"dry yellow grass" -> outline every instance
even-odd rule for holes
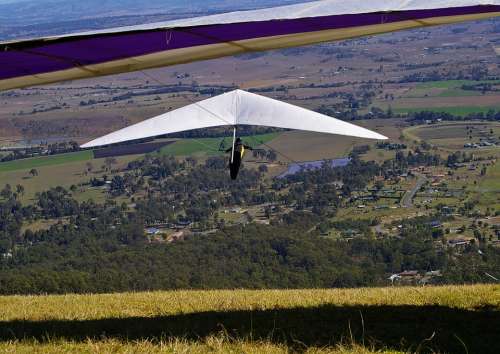
[[[11,342],[4,345],[0,345],[0,351],[7,353],[24,353],[28,354],[37,353],[97,353],[101,354],[106,353],[181,353],[192,354],[215,353],[276,354],[286,354],[292,352],[286,345],[278,345],[267,342],[231,341],[226,339],[222,336],[213,336],[201,342],[192,342],[179,340],[155,343],[148,341],[131,342],[124,345],[123,342],[115,340],[95,341],[89,340],[83,343],[71,342],[32,343],[18,342]],[[307,348],[298,352],[309,354],[336,354],[401,353],[401,351],[385,350],[381,351],[364,347],[360,345],[338,345],[334,347],[316,348]]]
[[[467,286],[340,289],[295,290],[245,290],[177,291],[106,294],[40,296],[0,296],[0,352],[19,353],[79,352],[92,353],[203,353],[207,352],[242,353],[287,353],[291,351],[322,353],[414,352],[425,348],[445,352],[468,348],[470,353],[483,344],[495,351],[499,346],[490,346],[494,337],[486,329],[499,319],[500,301],[500,285]]]
[[[420,306],[429,305],[465,309],[473,309],[488,306],[492,306],[500,309],[500,285],[476,285],[474,286],[404,287],[342,289],[280,290],[209,290],[205,291],[191,290],[145,292],[134,293],[69,295],[29,296],[0,296],[0,321],[23,320],[82,320],[144,316],[148,317],[184,314],[211,311],[221,312],[239,310],[256,311],[260,310],[283,309],[298,307],[315,307],[323,305],[350,306],[356,305],[383,306],[413,305]]]

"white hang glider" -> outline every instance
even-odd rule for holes
[[[315,112],[283,102],[241,90],[236,90],[204,100],[146,120],[96,139],[81,146],[85,148],[89,148],[112,144],[196,129],[223,126],[233,126],[233,139],[230,163],[231,177],[236,178],[243,155],[244,149],[235,147],[236,141],[236,127],[240,125],[266,126],[349,136],[371,139],[388,139],[385,136],[361,127]]]
[[[69,80],[93,77],[172,65],[250,52],[320,43],[427,26],[441,25],[500,16],[500,0],[323,0],[318,1],[251,11],[242,11],[209,16],[136,26],[0,43],[0,90],[4,90]]]
[[[241,90],[234,90],[166,113],[146,120],[93,140],[81,146],[83,148],[95,147],[185,131],[189,130],[221,126],[229,126],[248,125],[273,127],[350,136],[371,139],[388,139],[385,136],[361,127],[309,110],[283,102]]]

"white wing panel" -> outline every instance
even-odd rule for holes
[[[82,148],[86,148],[107,145],[123,142],[190,130],[225,125],[234,125],[234,106],[233,102],[234,98],[229,92],[228,93],[186,106],[141,122],[114,132],[91,141],[81,146]]]
[[[387,139],[385,136],[361,127],[315,112],[283,102],[243,91],[237,90],[240,102],[237,120],[237,124],[242,124],[264,126],[284,128],[317,132],[350,136],[372,139]]]

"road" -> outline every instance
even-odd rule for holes
[[[415,174],[417,178],[417,181],[415,185],[412,189],[407,191],[401,200],[401,206],[407,208],[412,206],[413,200],[416,194],[420,189],[426,182],[427,181],[426,177],[420,174]]]

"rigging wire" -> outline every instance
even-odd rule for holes
[[[257,143],[257,146],[260,145],[266,146],[269,149],[280,155],[291,162],[296,164],[300,164],[297,161],[291,158],[285,154],[267,144],[261,141],[259,141],[252,135],[249,137]]]
[[[221,117],[202,106],[200,105],[196,102],[190,99],[189,96],[186,96],[187,100],[193,104],[195,104],[199,107],[206,111],[217,118],[222,120],[230,125],[232,124],[230,123],[229,123]],[[153,80],[159,84],[163,86],[167,86],[167,84],[163,82],[151,75],[142,70],[138,71],[140,72],[145,76]],[[199,144],[207,148],[213,152],[219,152],[219,150],[215,149],[212,147],[196,138],[190,138],[190,139]]]
[[[204,107],[197,102],[193,100],[186,94],[186,99],[193,104],[202,109],[221,121],[230,126],[234,126],[233,123],[229,122],[222,117]],[[263,142],[259,142],[255,139],[254,135],[250,135],[250,138],[256,142],[260,145],[264,145],[269,149],[280,155],[291,162],[296,164],[300,164],[299,163],[285,154]],[[153,80],[163,86],[167,86],[167,84],[161,81],[155,77],[149,74],[142,70],[140,71],[143,75]],[[209,148],[213,151],[216,151],[212,148],[202,142],[197,140],[196,138],[190,138],[195,141]],[[220,150],[215,150],[218,151]]]

